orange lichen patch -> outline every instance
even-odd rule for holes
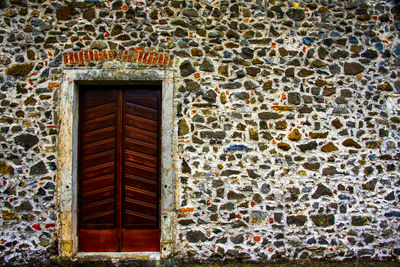
[[[244,18],[243,21],[244,23],[248,23],[249,21],[249,19],[248,18]]]
[[[49,88],[54,88],[59,87],[59,83],[51,83],[51,82],[48,84]]]
[[[282,100],[285,100],[286,98],[286,94],[284,93],[283,92],[281,96]]]
[[[182,208],[181,207],[180,212],[189,212],[194,211],[194,208],[192,207],[188,207],[190,208]]]
[[[259,242],[261,239],[261,237],[259,236],[254,236],[253,239],[255,242]]]

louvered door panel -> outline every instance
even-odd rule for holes
[[[156,86],[147,86],[143,88],[136,88],[120,86],[114,87],[85,86],[80,92],[80,103],[79,146],[80,150],[79,159],[79,239],[80,251],[159,251],[160,236],[159,225],[159,201],[160,197],[159,182],[160,122],[161,90]]]
[[[158,188],[159,166],[158,156],[160,143],[159,125],[160,109],[160,90],[146,90],[137,89],[125,92],[124,145],[124,151],[123,208],[123,229],[122,248],[124,251],[135,250],[147,250],[152,251],[159,250],[159,192]]]
[[[80,133],[79,174],[80,180],[79,187],[79,205],[80,251],[115,251],[118,247],[118,240],[116,220],[117,216],[116,207],[116,163],[117,104],[117,90],[113,90],[108,88],[88,87],[81,91],[80,102]]]

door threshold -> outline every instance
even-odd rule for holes
[[[160,252],[156,252],[152,251],[148,252],[145,251],[141,252],[78,252],[75,257],[79,259],[95,259],[93,258],[100,259],[121,259],[142,260],[160,260]]]

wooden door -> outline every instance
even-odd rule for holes
[[[79,144],[79,213],[79,251],[159,251],[160,235],[159,225],[160,175],[160,121],[161,91],[159,87],[146,85],[133,87],[119,86],[84,86],[80,91]]]

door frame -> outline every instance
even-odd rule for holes
[[[78,152],[79,86],[87,84],[94,85],[100,85],[114,84],[119,85],[152,84],[161,84],[161,167],[161,193],[160,216],[160,252],[135,252],[125,253],[117,252],[105,253],[110,257],[119,257],[124,253],[124,257],[156,259],[167,257],[174,254],[176,247],[176,212],[178,193],[176,186],[177,174],[175,165],[177,152],[177,127],[175,122],[174,87],[175,76],[173,71],[162,69],[111,69],[68,69],[63,71],[63,79],[59,92],[59,129],[57,149],[57,180],[58,228],[59,256],[70,258],[91,255],[96,256],[103,253],[90,253],[78,252],[78,229],[77,174]]]

